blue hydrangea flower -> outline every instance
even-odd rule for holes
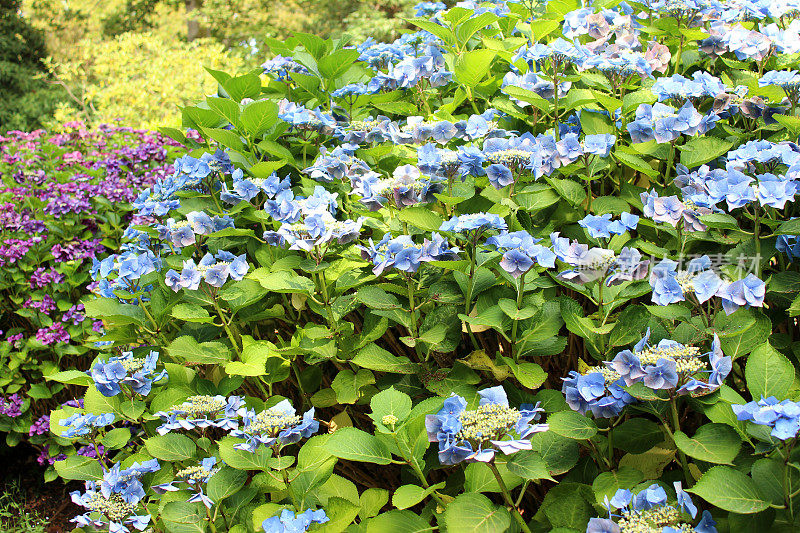
[[[640,381],[653,390],[675,389],[678,395],[690,394],[694,396],[707,394],[719,388],[733,367],[731,358],[723,355],[718,338],[715,334],[709,353],[701,354],[698,348],[684,345],[672,340],[662,339],[655,347],[649,344],[650,331],[648,327],[646,334],[632,350],[624,350],[618,353],[612,361],[605,361],[606,368],[619,376],[629,386]]]
[[[556,256],[550,249],[538,244],[541,239],[535,239],[525,231],[505,233],[490,237],[485,241],[485,245],[493,247],[503,254],[500,266],[514,277],[518,277],[525,273],[535,264],[548,268],[554,268]]]
[[[247,410],[243,415],[243,423],[242,427],[231,432],[231,436],[243,439],[247,442],[235,444],[233,448],[254,452],[259,446],[271,447],[275,446],[280,447],[298,442],[304,438],[308,438],[319,430],[319,422],[314,419],[314,408],[310,409],[301,416],[298,416],[288,400],[284,400],[271,408],[257,413],[253,410]]]
[[[146,494],[140,480],[142,475],[159,470],[160,466],[156,459],[140,463],[135,463],[127,469],[121,469],[119,462],[104,473],[102,482],[90,481],[85,482],[85,492],[75,491],[70,493],[72,502],[86,509],[87,513],[74,517],[71,521],[78,527],[108,527],[111,533],[131,533],[131,528],[142,532],[150,522],[151,515],[137,514],[139,504]]]
[[[211,427],[219,428],[225,430],[232,430],[238,428],[238,418],[244,415],[245,409],[243,398],[238,396],[232,396],[228,398],[221,396],[198,395],[189,397],[183,403],[173,406],[168,410],[155,413],[162,420],[163,424],[156,429],[160,435],[165,435],[171,431],[180,430],[205,429]]]
[[[452,218],[442,223],[439,230],[444,232],[460,234],[474,238],[481,233],[485,231],[507,231],[507,224],[501,217],[495,214],[480,212],[451,217]]]
[[[374,275],[380,275],[388,268],[393,268],[412,275],[417,271],[421,263],[433,261],[447,261],[456,260],[460,251],[457,247],[449,247],[449,243],[438,233],[431,233],[431,239],[424,239],[423,244],[415,244],[410,236],[404,235],[394,238],[390,234],[386,234],[376,245],[370,238],[368,246],[357,245],[363,259],[370,261],[374,266],[373,271]]]
[[[180,469],[175,473],[175,479],[168,483],[159,484],[152,487],[156,493],[161,494],[168,492],[174,492],[182,489],[175,485],[185,483],[187,487],[193,494],[187,501],[191,503],[200,502],[210,509],[214,505],[214,501],[209,498],[203,491],[203,487],[219,469],[215,467],[217,461],[217,457],[209,457],[204,459],[197,465],[192,466]]]
[[[99,429],[109,425],[113,423],[115,418],[114,413],[107,413],[99,415],[95,415],[91,413],[80,414],[76,413],[66,418],[59,421],[59,425],[66,428],[62,431],[61,436],[67,438],[73,438],[88,435],[95,432]]]
[[[281,514],[269,518],[263,521],[262,526],[264,533],[301,533],[307,531],[311,524],[321,524],[330,521],[323,509],[315,510],[309,509],[301,513],[297,514],[288,509],[284,509]]]
[[[772,428],[771,435],[777,439],[784,440],[795,438],[800,430],[800,403],[787,400],[779,401],[773,396],[744,404],[735,404],[731,406],[738,420],[747,421]]]
[[[537,406],[523,405],[518,409],[509,407],[506,393],[500,385],[477,392],[481,398],[477,410],[466,410],[467,402],[461,396],[453,395],[447,399],[442,409],[436,414],[426,416],[426,428],[430,442],[439,442],[439,459],[442,464],[451,465],[464,461],[469,462],[491,462],[498,451],[508,455],[518,451],[531,449],[530,436],[535,433],[548,430],[547,424],[530,424],[539,419],[543,410]]]
[[[128,385],[134,393],[144,396],[149,394],[153,383],[158,382],[168,376],[165,369],[157,374],[155,371],[159,356],[159,352],[151,350],[144,358],[134,357],[133,352],[124,352],[120,357],[111,357],[106,361],[98,360],[91,369],[90,374],[98,391],[107,398],[121,393],[121,385]]]
[[[717,533],[713,519],[708,511],[703,512],[701,520],[696,526],[692,526],[690,520],[695,518],[698,510],[682,487],[678,481],[674,485],[678,504],[674,506],[669,503],[666,491],[656,483],[634,495],[628,489],[618,489],[611,500],[605,499],[605,506],[608,512],[608,518],[592,518],[587,525],[586,533],[621,533],[628,530],[657,531],[665,533],[674,533],[686,531],[692,531],[700,533]],[[619,525],[625,525],[624,531]],[[615,522],[615,517],[619,523]]]
[[[625,406],[637,401],[634,397],[627,393],[622,387],[625,383],[619,374],[613,370],[601,367],[589,367],[582,374],[572,370],[567,377],[563,379],[562,391],[570,408],[583,414],[590,411],[595,418],[608,418],[620,415]]]

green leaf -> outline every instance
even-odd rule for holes
[[[145,316],[141,306],[122,303],[115,298],[96,298],[84,301],[85,310],[85,314],[89,317],[101,319],[107,324],[114,324],[123,325],[130,324],[145,325]]]
[[[476,87],[488,73],[492,62],[496,55],[495,51],[487,49],[478,49],[460,53],[462,54],[456,57],[454,71],[454,77],[456,81],[470,88]]]
[[[335,80],[347,71],[352,65],[359,55],[359,51],[352,49],[342,49],[324,56],[318,59],[318,65],[320,73],[324,77],[330,80]]]
[[[560,196],[574,206],[580,205],[586,199],[586,194],[582,185],[574,181],[566,179],[547,178],[547,181]]]
[[[658,424],[644,418],[631,418],[613,429],[613,437],[615,447],[632,454],[640,454],[645,452],[654,446],[660,444],[664,439],[664,435],[662,430]]]
[[[240,112],[240,108],[238,104],[227,98],[211,97],[207,97],[206,102],[210,108],[216,111],[223,118],[236,128],[240,128],[239,116]]]
[[[551,479],[547,464],[539,452],[523,450],[510,456],[506,464],[509,471],[522,478],[528,480]]]
[[[385,445],[375,436],[353,427],[344,427],[333,433],[325,444],[325,449],[334,456],[347,460],[365,462],[384,465],[391,463],[391,455]]]
[[[131,437],[131,432],[129,428],[115,428],[104,435],[101,442],[105,448],[112,449],[120,449],[128,443]]]
[[[172,308],[171,315],[174,318],[188,322],[199,323],[208,323],[213,322],[213,318],[209,314],[207,310],[199,305],[187,303],[179,303]]]
[[[56,471],[61,478],[65,480],[78,480],[82,481],[93,480],[100,480],[103,476],[103,472],[98,461],[92,458],[76,455],[71,455],[60,461],[55,461],[54,466]]]
[[[244,145],[239,135],[230,130],[228,130],[217,128],[204,128],[202,131],[206,137],[208,137],[214,140],[223,147],[238,151],[244,151]]]
[[[273,292],[282,293],[297,293],[311,295],[315,292],[315,287],[313,281],[296,273],[292,270],[288,270],[276,272],[270,272],[265,268],[258,268],[246,277],[256,280],[265,288]]]
[[[414,374],[417,370],[417,365],[411,362],[409,358],[404,356],[395,356],[386,350],[373,343],[370,343],[359,351],[351,360],[352,363],[361,367],[380,372],[388,372],[402,374]]]
[[[200,343],[192,336],[184,335],[174,339],[167,348],[168,354],[173,358],[179,361],[185,361],[190,363],[207,364],[224,364],[231,360],[232,354],[229,348],[223,343],[216,341],[212,341]]]
[[[680,162],[684,165],[691,169],[707,163],[728,152],[733,145],[731,142],[714,137],[707,136],[703,137],[692,137],[685,145],[676,147],[681,151]]]
[[[643,306],[628,306],[620,314],[609,336],[609,345],[613,347],[629,345],[641,339],[643,330],[646,328],[648,320],[650,319],[648,311]]]
[[[526,307],[522,309],[518,309],[515,301],[511,299],[505,298],[499,300],[497,303],[501,310],[510,318],[514,320],[525,320],[534,316],[539,311],[534,307]]]
[[[370,416],[373,420],[378,428],[390,431],[392,427],[387,427],[382,423],[382,419],[387,416],[393,416],[398,420],[393,427],[397,428],[403,423],[412,411],[412,402],[410,397],[406,394],[397,390],[393,387],[390,388],[380,392],[370,399],[370,405],[372,412]]]
[[[366,285],[359,288],[356,294],[356,299],[371,309],[387,310],[398,309],[402,309],[403,307],[395,296],[376,286],[372,285]]]
[[[466,493],[458,496],[445,508],[444,520],[448,533],[497,533],[506,532],[511,524],[511,516],[505,508],[495,505],[485,495],[474,493]]]
[[[215,473],[207,483],[207,495],[217,504],[242,488],[247,480],[247,472],[236,469],[226,465],[221,467],[219,471]]]
[[[257,448],[255,454],[245,450],[239,450],[234,448],[235,444],[245,442],[231,437],[227,437],[219,441],[220,458],[228,465],[239,470],[267,470],[272,450],[262,447]]]
[[[772,396],[781,399],[785,398],[795,379],[795,369],[790,361],[768,343],[764,343],[756,348],[748,357],[745,372],[748,388],[753,399]]]
[[[341,370],[336,376],[332,382],[330,387],[337,393],[337,399],[340,404],[351,404],[356,403],[361,396],[361,389],[366,386],[375,383],[375,378],[371,371],[364,369],[359,369],[356,373],[351,370]]]
[[[269,100],[260,100],[245,105],[242,111],[240,119],[245,129],[250,136],[254,138],[258,138],[278,122],[278,108],[276,104]]]
[[[597,434],[597,426],[592,420],[581,414],[575,411],[569,410],[551,414],[547,418],[547,422],[551,431],[561,436],[577,440],[589,440]]]
[[[206,515],[204,511],[201,511],[201,504],[177,501],[179,502],[170,502],[165,505],[160,517],[169,533],[205,533]]]
[[[735,430],[728,425],[711,423],[701,426],[691,438],[681,431],[676,431],[674,435],[675,442],[679,449],[689,456],[700,460],[718,464],[732,464],[733,459],[738,455],[741,445],[741,439]]]
[[[618,470],[614,471],[600,473],[591,484],[596,496],[598,504],[602,504],[605,496],[610,500],[619,489],[632,489],[645,478],[639,470],[629,467],[623,467]]]
[[[658,175],[658,171],[654,169],[642,158],[636,155],[628,153],[619,149],[613,151],[613,156],[623,164],[628,167],[651,177],[654,177]]]
[[[430,494],[434,491],[442,488],[446,485],[443,483],[431,486],[426,489],[416,485],[405,485],[398,487],[392,497],[392,504],[399,509],[406,509],[412,507],[425,499]]]
[[[455,45],[456,41],[456,37],[451,29],[436,23],[426,18],[413,18],[408,20],[408,22],[436,36],[449,45]]]
[[[369,520],[366,527],[366,533],[419,533],[433,531],[435,528],[419,516],[411,511],[397,510],[392,510]]]
[[[256,74],[246,74],[241,76],[231,78],[221,83],[222,86],[234,101],[238,103],[245,98],[250,98],[255,99],[261,94],[261,80]]]
[[[750,514],[759,512],[769,507],[769,503],[751,478],[742,472],[726,466],[714,466],[705,473],[693,488],[686,491],[698,495],[712,505],[727,511],[743,514]]]
[[[424,231],[438,231],[443,222],[443,218],[438,214],[427,207],[417,206],[406,208],[400,211],[399,218],[402,221],[412,225]]]
[[[358,514],[361,520],[365,520],[378,514],[383,507],[387,504],[389,497],[389,492],[387,489],[377,488],[370,488],[361,493],[360,498],[361,509],[359,510]]]
[[[85,372],[77,370],[67,370],[65,371],[59,372],[45,376],[44,379],[48,381],[54,381],[66,384],[73,385],[87,386],[93,384],[92,378]]]
[[[145,440],[145,447],[150,455],[158,459],[165,461],[182,461],[190,459],[194,457],[196,452],[196,446],[194,441],[187,436],[176,433],[168,433],[164,435],[156,435]]]

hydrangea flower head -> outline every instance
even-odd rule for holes
[[[704,511],[700,522],[693,526],[690,520],[695,518],[697,510],[690,497],[682,488],[680,482],[674,483],[677,499],[677,505],[670,505],[666,491],[660,485],[654,484],[636,494],[626,489],[618,489],[611,500],[606,499],[605,505],[608,510],[608,518],[592,518],[587,525],[586,533],[621,533],[625,532],[670,533],[688,532],[707,533],[717,533],[714,520],[708,511]]]
[[[246,442],[235,444],[234,448],[254,452],[259,446],[271,447],[276,445],[280,447],[298,442],[303,438],[308,438],[319,430],[319,422],[314,419],[314,408],[310,409],[301,416],[297,415],[295,410],[286,399],[266,410],[257,413],[253,410],[249,410],[244,413],[242,427],[231,432],[231,436],[245,439]]]
[[[295,513],[288,509],[284,509],[281,514],[269,518],[263,521],[262,526],[264,533],[301,533],[307,531],[311,524],[321,524],[330,521],[323,509],[315,510],[309,509],[301,513]]]
[[[587,367],[580,373],[572,370],[567,377],[563,379],[562,391],[570,408],[583,414],[591,412],[595,418],[608,418],[617,416],[621,413],[625,406],[636,402],[635,398],[626,392],[622,387],[625,383],[620,374],[612,369],[601,367]]]
[[[784,440],[795,438],[800,430],[800,403],[787,400],[779,401],[773,396],[744,404],[735,404],[731,406],[738,420],[747,421],[771,428],[771,435],[777,439]]]
[[[105,396],[110,397],[119,394],[122,390],[122,385],[128,385],[133,392],[145,396],[149,394],[153,383],[161,381],[168,375],[165,369],[156,374],[156,369],[159,353],[151,350],[145,358],[135,357],[132,352],[124,352],[120,357],[110,357],[107,361],[100,360],[95,363],[90,372],[92,378],[98,391]]]
[[[204,494],[203,487],[219,469],[215,467],[217,461],[217,457],[210,457],[202,460],[199,464],[180,469],[175,474],[175,478],[172,482],[156,485],[152,487],[156,493],[160,494],[181,490],[176,484],[185,483],[189,489],[193,494],[187,501],[191,503],[197,502],[201,502],[209,509],[214,505],[214,501]]]
[[[710,351],[702,355],[698,348],[681,344],[675,341],[664,339],[654,346],[649,345],[650,329],[632,350],[624,350],[618,353],[613,360],[605,362],[606,368],[618,374],[627,386],[640,382],[653,390],[675,389],[679,395],[690,394],[694,396],[707,394],[719,388],[731,369],[731,358],[724,355],[721,350],[719,339],[715,334]]]
[[[162,411],[155,413],[163,422],[157,430],[160,436],[175,430],[205,429],[211,427],[227,430],[237,429],[238,425],[238,417],[244,415],[244,400],[238,396],[232,396],[228,398],[222,396],[198,395],[187,398],[183,403],[173,406],[167,411]]]
[[[446,400],[443,408],[436,414],[426,416],[426,428],[430,442],[439,442],[439,459],[442,464],[451,465],[464,461],[469,462],[491,462],[498,451],[508,455],[518,451],[531,449],[530,436],[535,433],[548,430],[547,424],[530,424],[539,419],[543,410],[537,406],[523,405],[518,409],[510,407],[504,390],[500,385],[479,391],[480,400],[478,408],[474,410],[466,410],[467,402],[462,397],[454,395]]]

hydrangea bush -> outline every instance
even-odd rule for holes
[[[41,452],[38,458],[40,464],[51,465],[66,452],[94,455],[97,450],[75,449],[70,442],[56,439],[49,431],[49,412],[63,402],[71,401],[76,404],[83,391],[74,384],[92,382],[85,377],[78,381],[47,382],[46,377],[64,368],[83,367],[91,362],[93,344],[86,339],[102,332],[102,321],[87,318],[80,298],[89,293],[91,261],[119,248],[128,225],[133,222],[130,202],[136,198],[139,190],[170,174],[178,144],[161,134],[116,126],[104,126],[91,131],[79,123],[70,123],[54,134],[39,130],[28,133],[13,131],[0,135],[0,219],[2,223],[0,242],[0,287],[2,291],[0,358],[0,386],[3,395],[0,419],[0,429],[6,433],[6,444],[13,445],[26,439]],[[53,480],[57,474],[49,467],[45,477]]]
[[[499,531],[674,532],[797,530],[800,410],[796,371],[798,295],[796,197],[800,167],[797,65],[800,61],[800,6],[790,0],[600,2],[587,6],[571,1],[424,4],[409,22],[420,29],[391,43],[325,40],[306,33],[271,45],[275,55],[257,71],[235,76],[212,70],[218,93],[182,110],[184,128],[161,130],[188,148],[169,173],[138,192],[122,251],[93,262],[94,297],[84,298],[85,314],[104,323],[96,360],[46,376],[52,381],[87,385],[82,402],[52,411],[49,430],[59,439],[93,450],[95,457],[72,454],[54,465],[61,478],[87,481],[72,499],[87,510],[74,521],[84,531],[254,532]]]

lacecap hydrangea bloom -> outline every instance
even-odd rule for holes
[[[666,491],[661,486],[654,484],[634,495],[628,489],[618,489],[610,501],[606,498],[605,505],[608,510],[608,518],[592,518],[587,525],[586,533],[717,533],[716,524],[708,510],[703,511],[700,522],[693,526],[690,521],[696,517],[698,510],[687,493],[682,488],[680,482],[674,482],[677,502],[673,505],[669,503]]]
[[[145,496],[145,491],[139,478],[145,474],[159,470],[160,466],[156,458],[142,463],[135,463],[127,469],[121,469],[119,462],[104,473],[102,482],[87,481],[85,485],[86,492],[76,491],[70,493],[72,502],[88,510],[85,514],[77,516],[71,520],[78,527],[108,527],[109,533],[130,533],[131,528],[142,532],[150,522],[151,516],[147,514],[137,514],[138,505]]]
[[[613,370],[601,366],[587,367],[580,372],[571,371],[567,377],[563,379],[562,391],[570,408],[583,414],[590,411],[595,418],[609,418],[620,415],[625,406],[636,402],[637,400],[623,389],[625,382],[619,374]]]
[[[159,352],[151,350],[145,357],[134,357],[133,352],[124,352],[120,357],[111,357],[106,361],[98,360],[91,369],[90,374],[98,391],[106,397],[112,397],[122,392],[122,385],[127,385],[135,393],[144,396],[149,394],[153,384],[162,380],[167,377],[166,369],[156,374],[156,367],[158,360]]]
[[[613,360],[605,362],[607,368],[620,376],[628,387],[640,381],[650,389],[657,390],[675,389],[678,395],[690,394],[694,396],[707,394],[716,390],[720,387],[732,368],[732,360],[721,351],[719,338],[715,334],[710,351],[702,355],[699,348],[685,345],[669,339],[662,339],[655,347],[649,344],[650,330],[649,327],[644,337],[635,345],[634,350],[624,350],[618,353]]]
[[[505,231],[509,228],[506,223],[502,218],[495,214],[487,213],[473,213],[453,217],[441,224],[439,230],[443,232],[454,233],[463,235],[469,238],[475,238],[484,231]]]
[[[554,232],[550,236],[553,247],[553,251],[558,259],[564,263],[573,267],[559,273],[558,277],[574,283],[583,284],[600,280],[607,285],[615,285],[623,282],[644,279],[647,275],[648,260],[643,260],[640,252],[634,248],[623,247],[618,256],[613,250],[596,247],[591,248],[587,245],[561,237],[559,232]]]
[[[245,253],[238,256],[226,251],[220,251],[215,254],[207,253],[196,265],[193,259],[184,260],[181,273],[171,269],[167,272],[165,278],[165,284],[175,292],[185,289],[190,290],[198,290],[202,281],[214,288],[221,288],[229,278],[238,281],[242,280],[249,270],[249,266]]]
[[[762,397],[758,402],[754,401],[743,404],[735,404],[731,406],[738,420],[750,422],[771,428],[771,436],[781,440],[795,438],[800,430],[800,403],[789,400],[778,401],[773,395],[767,398]]]
[[[514,232],[503,233],[488,238],[485,242],[486,246],[494,247],[497,251],[503,254],[500,265],[503,269],[514,277],[519,277],[528,271],[535,264],[548,268],[554,268],[556,255],[548,248],[537,243],[542,241],[531,236],[528,232],[523,230]]]
[[[426,239],[420,244],[415,244],[410,236],[404,235],[394,238],[388,232],[376,245],[370,238],[368,246],[356,245],[361,252],[362,258],[372,262],[374,266],[373,271],[374,275],[380,275],[389,267],[411,274],[417,271],[421,263],[433,261],[443,261],[456,260],[460,251],[457,247],[449,247],[447,240],[437,233],[431,233],[431,239]]]
[[[510,407],[504,390],[500,385],[478,391],[480,398],[478,409],[466,410],[467,403],[464,398],[455,394],[445,400],[443,408],[437,413],[426,417],[426,428],[430,442],[439,442],[439,459],[442,464],[451,465],[461,462],[491,462],[498,450],[507,455],[532,448],[529,436],[549,429],[548,424],[531,424],[540,418],[543,411],[540,407],[524,404],[518,409]]]
[[[152,487],[155,492],[161,494],[168,492],[174,492],[182,489],[175,484],[185,483],[188,489],[194,493],[187,501],[191,503],[197,502],[201,502],[209,509],[215,504],[203,491],[203,487],[220,468],[215,468],[217,461],[217,457],[209,457],[202,460],[199,464],[180,469],[175,474],[175,479],[168,483],[159,484]]]
[[[725,314],[731,314],[740,307],[763,307],[766,290],[765,283],[752,273],[740,280],[730,281],[723,280],[712,268],[711,259],[706,255],[690,260],[685,270],[678,270],[678,263],[665,258],[651,269],[649,280],[652,290],[652,301],[658,305],[666,305],[686,300],[686,295],[692,295],[700,304],[715,296],[719,297]]]
[[[330,521],[323,509],[314,510],[309,509],[301,513],[296,513],[288,509],[284,509],[281,514],[268,518],[262,522],[262,526],[264,533],[301,533],[307,531],[312,524],[321,524]]]
[[[114,413],[106,413],[99,415],[95,415],[92,413],[76,413],[66,418],[59,421],[59,425],[66,428],[62,431],[61,436],[67,438],[73,438],[88,435],[100,429],[113,423],[115,418]]]
[[[225,397],[220,395],[213,396],[207,395],[198,395],[187,398],[183,403],[173,406],[167,411],[161,411],[154,414],[163,420],[163,424],[156,431],[161,435],[177,430],[205,429],[211,427],[227,430],[237,429],[238,425],[238,417],[242,416],[245,410],[243,398],[238,396]]]
[[[243,423],[242,427],[231,432],[231,436],[243,439],[247,442],[235,444],[234,448],[251,452],[255,452],[259,446],[271,447],[275,446],[280,447],[298,442],[304,438],[308,438],[319,430],[319,422],[314,419],[314,408],[309,409],[301,416],[297,415],[295,410],[288,400],[282,400],[279,404],[257,413],[253,410],[247,410],[243,415]]]

